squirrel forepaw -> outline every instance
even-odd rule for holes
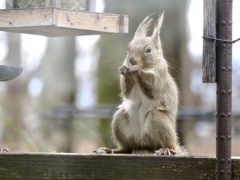
[[[128,75],[129,68],[124,65],[125,66],[121,66],[119,69],[121,74],[124,75]]]
[[[139,66],[137,65],[135,65],[129,68],[129,73],[132,74],[140,74],[141,71]]]
[[[121,74],[124,75],[129,75],[136,74],[136,73],[140,74],[140,67],[137,65],[133,65],[135,66],[128,67],[124,65],[125,66],[121,66],[119,69]]]
[[[175,150],[167,148],[162,148],[160,149],[155,151],[154,154],[155,155],[176,155],[177,154]]]

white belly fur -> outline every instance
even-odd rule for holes
[[[124,98],[123,102],[120,106],[125,109],[129,116],[129,125],[127,129],[125,129],[125,135],[128,137],[134,137],[136,143],[142,146],[147,146],[149,143],[148,138],[145,137],[147,137],[151,134],[149,131],[148,127],[148,123],[145,119],[147,113],[154,108],[154,100],[150,100],[142,91],[138,84],[135,84],[128,97]]]

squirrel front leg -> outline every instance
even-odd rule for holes
[[[125,66],[120,67],[120,71],[123,76],[124,74],[125,79],[123,82],[121,79],[122,88],[123,86],[124,93],[126,93],[130,91],[134,83],[133,75],[136,75],[138,82],[141,88],[146,95],[152,98],[154,98],[155,90],[160,87],[156,86],[157,77],[153,73],[142,70],[138,65],[133,65],[135,66],[128,67],[124,65]]]
[[[156,93],[155,94],[156,90],[156,89],[160,87],[159,86],[157,87],[156,85],[156,81],[157,77],[155,77],[155,75],[153,73],[145,72],[141,70],[140,72],[142,73],[138,74],[137,73],[137,78],[140,86],[142,90],[148,97],[153,98]]]
[[[130,68],[124,65],[119,68],[119,69],[122,76],[121,75],[120,82],[122,90],[122,93],[125,95],[127,95],[131,90],[133,86],[134,82],[134,80],[132,76],[131,77],[132,73],[130,70]]]

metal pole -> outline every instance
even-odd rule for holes
[[[14,7],[14,0],[7,0],[6,3],[6,9],[13,9]]]
[[[216,152],[216,179],[221,180],[226,180],[231,179],[231,127],[232,105],[232,43],[221,41],[217,41],[216,53],[217,77],[217,134],[216,139],[217,143]],[[232,0],[217,0],[217,38],[232,41]]]
[[[90,12],[96,12],[96,0],[88,0],[87,3],[87,10]]]

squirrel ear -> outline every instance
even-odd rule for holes
[[[139,25],[135,33],[134,39],[136,37],[142,37],[146,36],[150,25],[151,25],[152,19],[150,16],[152,15],[148,15]]]
[[[160,39],[160,32],[163,22],[164,17],[164,13],[161,13],[163,14],[159,17],[158,22],[157,24],[156,22],[153,32],[152,37],[153,41],[156,45],[156,49],[157,47],[158,49],[161,44]]]

